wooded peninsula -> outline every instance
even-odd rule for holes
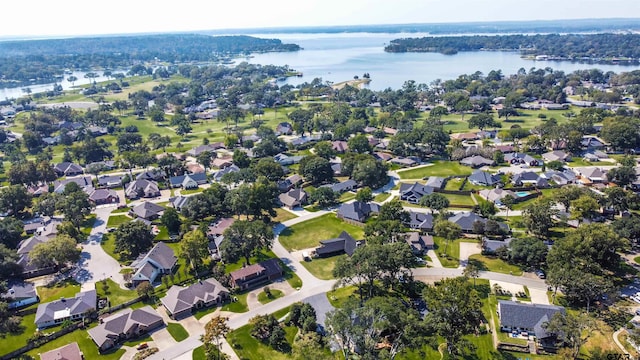
[[[628,34],[600,33],[602,34],[569,34],[563,35],[557,34],[535,35],[448,36],[438,37],[406,38],[392,40],[384,49],[388,52],[436,52],[448,55],[452,55],[462,51],[517,51],[526,56],[539,56],[544,59],[603,62],[632,62],[637,63],[640,58],[640,35]]]

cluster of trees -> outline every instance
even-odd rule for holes
[[[388,52],[438,52],[448,55],[453,55],[460,51],[478,51],[483,50],[506,51],[519,51],[525,55],[544,55],[571,60],[581,60],[587,58],[591,60],[607,60],[625,58],[637,61],[640,57],[640,47],[629,45],[640,41],[640,36],[633,34],[600,33],[602,34],[581,34],[509,35],[487,36],[453,36],[410,38],[397,39],[393,40],[384,49]]]

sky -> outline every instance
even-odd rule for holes
[[[100,2],[81,0],[33,0],[28,2],[20,1],[3,1],[2,8],[3,18],[0,22],[0,37],[39,37],[104,34],[193,31],[200,30],[278,27],[423,23],[575,19],[588,18],[625,18],[640,17],[640,1],[636,0],[405,0],[185,0],[178,1],[112,0]]]

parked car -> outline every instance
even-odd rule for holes
[[[145,349],[148,348],[148,344],[145,342],[143,342],[138,345],[136,349],[139,350]]]

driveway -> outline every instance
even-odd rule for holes
[[[547,291],[545,290],[538,289],[528,288],[531,298],[531,302],[535,304],[540,304],[549,305],[549,299],[547,295]]]
[[[150,334],[156,347],[161,351],[167,349],[178,343],[173,339],[173,338],[166,327],[161,328],[155,331]]]
[[[316,312],[317,319],[317,323],[324,327],[325,325],[326,314],[331,311],[335,309],[330,303],[325,293],[321,293],[316,295],[309,297],[303,300],[303,302],[310,304]]]
[[[123,276],[120,273],[121,266],[118,262],[104,251],[101,245],[102,238],[106,228],[106,224],[110,213],[116,208],[113,204],[106,206],[101,206],[95,209],[96,218],[89,237],[82,245],[82,249],[81,258],[78,264],[78,268],[74,273],[74,277],[81,285],[82,290],[89,290],[95,288],[95,283],[103,279],[109,278],[122,286],[124,282]]]
[[[460,266],[462,267],[466,266],[467,263],[470,256],[476,254],[481,254],[481,246],[477,243],[472,243],[460,241],[460,255],[459,253]]]

